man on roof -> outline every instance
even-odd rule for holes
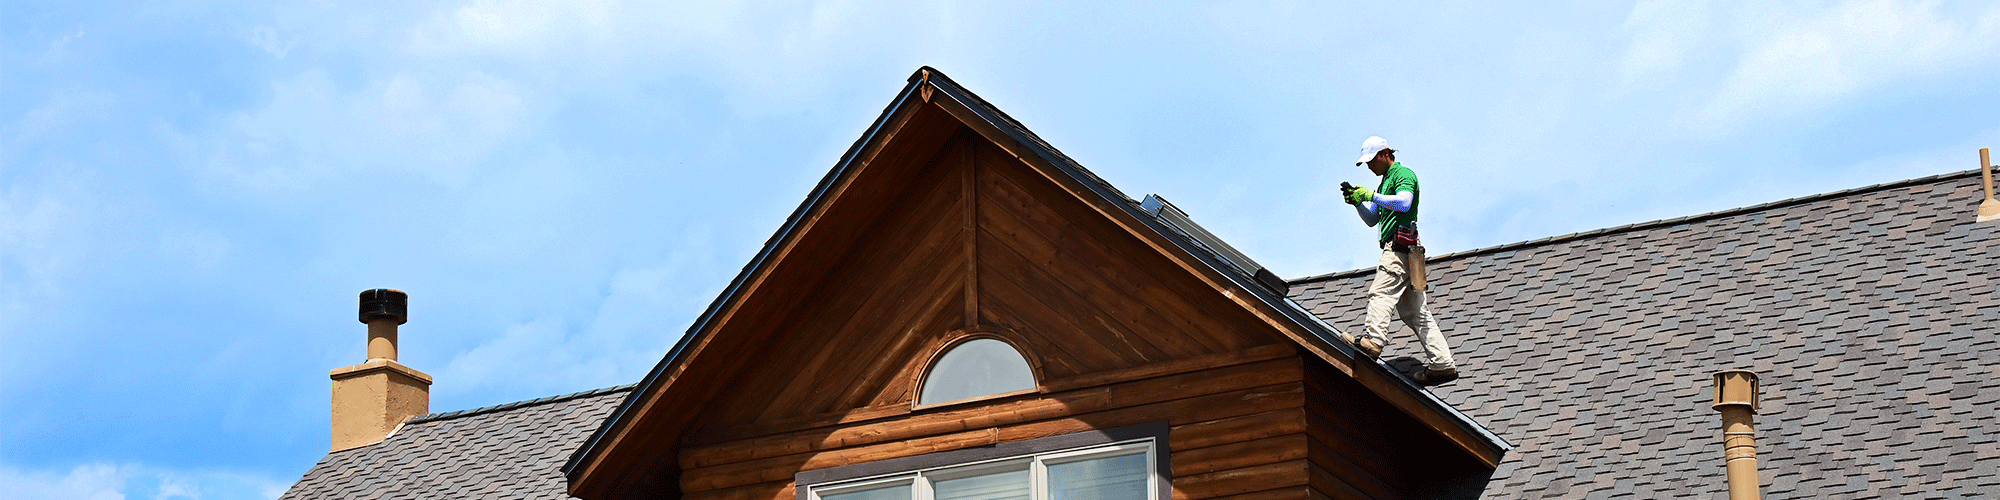
[[[1455,379],[1458,375],[1447,341],[1426,306],[1423,250],[1418,239],[1417,222],[1421,197],[1417,177],[1413,171],[1396,160],[1395,152],[1382,137],[1370,137],[1364,141],[1357,166],[1365,164],[1373,174],[1383,177],[1378,188],[1372,189],[1342,183],[1344,201],[1354,206],[1363,223],[1378,228],[1378,242],[1383,250],[1368,292],[1369,298],[1363,332],[1359,338],[1345,332],[1340,336],[1369,357],[1378,357],[1387,343],[1391,311],[1396,312],[1407,326],[1420,337],[1424,353],[1424,365],[1409,375],[1422,385],[1436,385]]]

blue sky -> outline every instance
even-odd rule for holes
[[[1425,240],[1438,254],[1973,168],[1978,147],[2000,147],[2000,6],[1989,2],[1575,2],[1426,5],[1283,2],[1128,4],[1099,3],[631,2],[105,2],[0,0],[0,498],[263,498],[277,495],[327,451],[329,370],[362,360],[364,327],[353,316],[358,291],[389,286],[412,294],[402,361],[436,376],[431,408],[448,411],[633,382],[651,367],[921,64],[939,67],[1129,194],[1160,193],[1281,276],[1300,277],[1371,265],[1373,235],[1336,201],[1338,181],[1371,179],[1351,162],[1365,136],[1386,136],[1425,181]]]

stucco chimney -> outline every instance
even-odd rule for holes
[[[1725,370],[1714,374],[1715,396],[1713,408],[1722,413],[1727,481],[1730,500],[1757,500],[1761,498],[1755,447],[1753,416],[1758,408],[1760,394],[1755,373],[1745,370]]]
[[[428,389],[433,377],[397,362],[398,327],[407,321],[407,295],[402,291],[390,289],[373,289],[362,292],[360,297],[359,320],[367,325],[367,358],[360,364],[332,370],[332,451],[345,450],[380,442],[409,417],[428,413]]]

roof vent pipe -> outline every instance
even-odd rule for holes
[[[1722,413],[1727,479],[1730,500],[1757,500],[1761,498],[1756,459],[1753,419],[1759,405],[1760,395],[1756,373],[1745,370],[1725,370],[1714,374],[1715,399],[1712,407]]]
[[[1994,220],[2000,220],[2000,200],[1995,199],[1992,171],[1988,148],[1981,148],[1979,152],[1980,158],[1980,171],[1986,196],[1980,205],[1977,213],[1976,222],[1984,222]]]

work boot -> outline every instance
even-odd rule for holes
[[[1340,332],[1339,335],[1343,340],[1354,346],[1365,355],[1371,358],[1375,358],[1379,357],[1383,349],[1383,345],[1379,342],[1372,339],[1364,338],[1358,339],[1351,335],[1345,332]]]
[[[1433,369],[1426,367],[1412,374],[1412,379],[1422,386],[1431,386],[1440,385],[1456,379],[1459,375],[1455,368]]]

